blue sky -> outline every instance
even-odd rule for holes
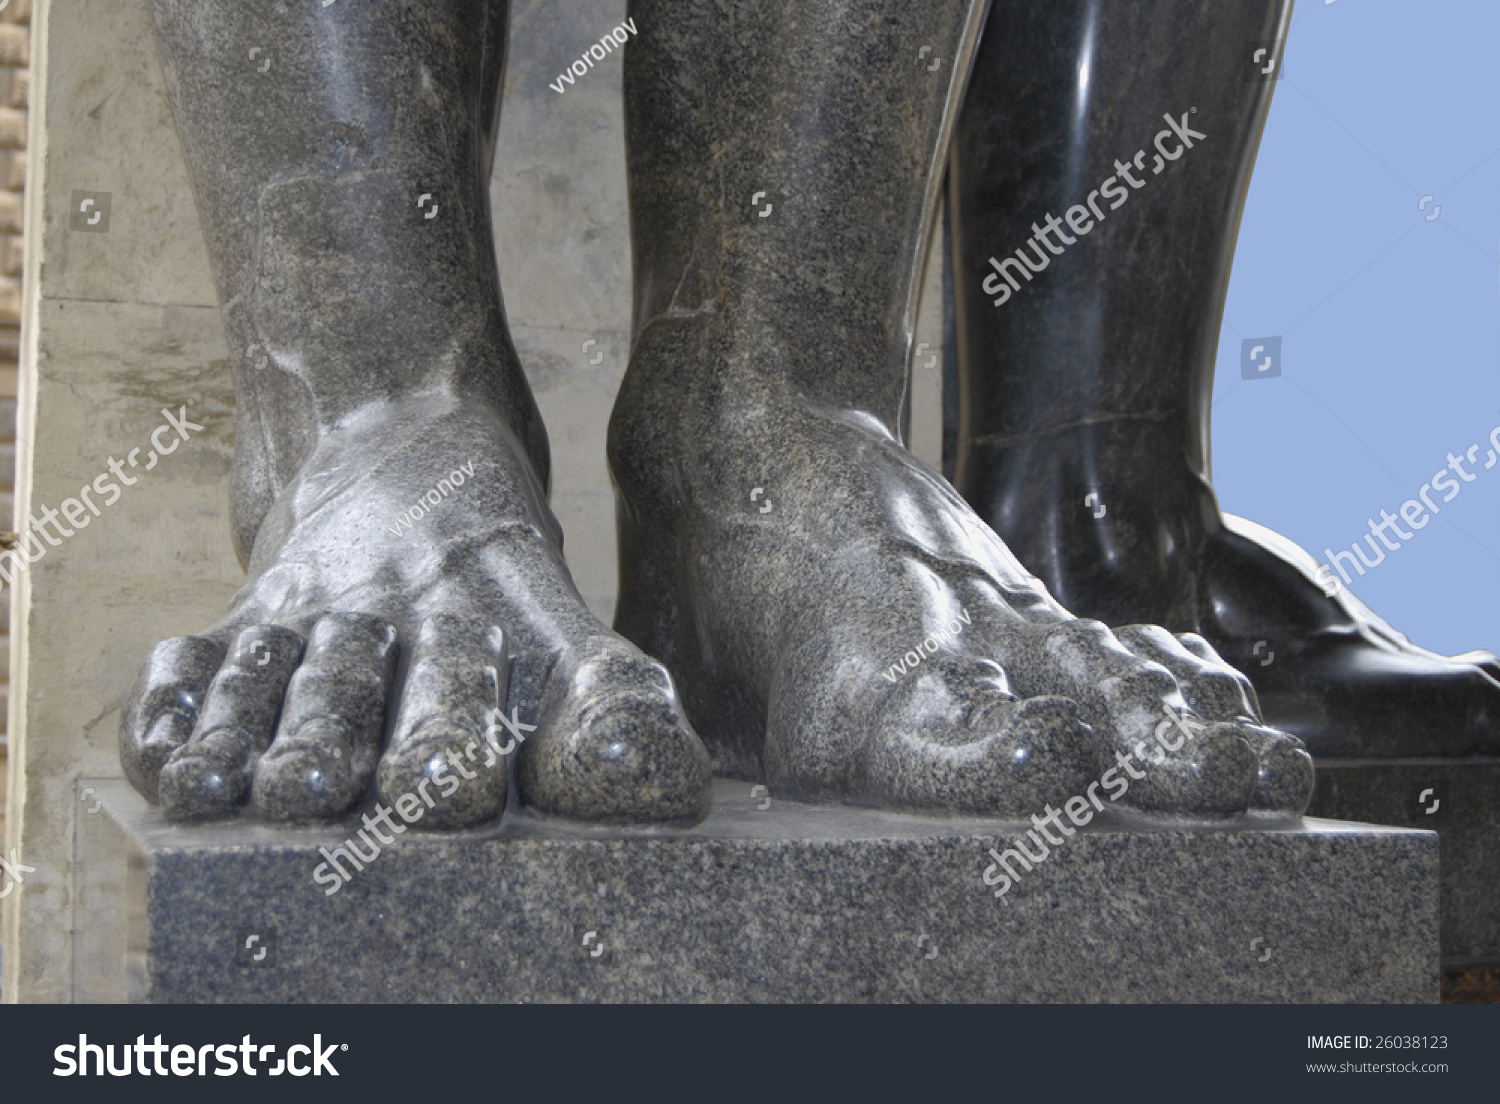
[[[1484,647],[1500,651],[1500,465],[1484,470],[1489,433],[1500,423],[1500,222],[1500,5],[1491,0],[1299,0],[1246,205],[1219,345],[1213,419],[1214,482],[1224,508],[1281,532],[1324,562],[1326,548],[1347,549],[1385,509],[1393,513],[1456,454],[1480,443],[1477,477],[1429,524],[1350,589],[1417,644],[1449,653]],[[1244,381],[1240,369],[1243,338],[1282,337],[1282,376]]]

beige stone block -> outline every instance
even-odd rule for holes
[[[575,583],[589,608],[605,625],[612,625],[617,595],[617,560],[613,492],[590,491],[553,495],[552,508],[565,530],[564,555]]]
[[[594,613],[608,624],[613,615],[617,577],[613,496],[604,455],[608,416],[628,359],[631,275],[621,92],[622,54],[616,50],[560,94],[549,87],[563,69],[626,17],[626,0],[578,0],[565,6],[544,0],[513,0],[503,109],[491,184],[498,260],[511,331],[549,431],[552,459],[551,504],[565,532],[564,554],[577,586]]]
[[[542,330],[514,325],[511,332],[549,431],[552,461],[551,486],[554,494],[609,489],[605,452],[605,443],[608,420],[625,368],[627,334],[623,331]],[[596,357],[601,358],[597,366],[589,362]]]
[[[605,445],[608,421],[626,364],[628,334],[624,331],[549,329],[512,325],[513,338],[549,431],[552,467],[550,484],[553,508],[565,532],[564,555],[577,585],[597,616],[606,608],[612,617],[616,579],[613,495],[607,468]]]
[[[572,0],[565,6],[550,0],[514,0],[500,133],[491,182],[497,251],[508,314],[514,324],[593,332],[628,330],[630,319],[630,254],[624,154],[621,49],[615,50],[560,95],[549,86],[561,71],[626,17],[626,0]]]
[[[27,111],[8,108],[0,108],[0,149],[25,149],[27,142]]]
[[[149,648],[168,635],[197,632],[220,617],[243,578],[229,544],[228,476],[233,446],[233,397],[220,320],[216,308],[45,300],[38,307],[35,432],[25,444],[33,451],[22,513],[59,504],[135,448],[142,449],[132,485],[98,515],[24,573],[12,628],[17,661],[12,686],[25,726],[12,719],[13,782],[8,815],[23,826],[25,860],[40,869],[4,904],[7,945],[25,949],[6,956],[8,1000],[57,1001],[69,999],[68,916],[75,779],[84,774],[118,776],[117,729],[121,704]],[[185,408],[191,421],[205,426],[149,471],[144,470],[152,431],[163,423],[162,408]]]
[[[47,139],[43,227],[41,284],[43,297],[209,305],[217,303],[206,251],[144,0],[74,0],[48,5],[46,96]],[[106,234],[71,230],[69,224],[74,190],[111,193],[110,229]]]

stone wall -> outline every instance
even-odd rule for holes
[[[234,431],[229,361],[194,203],[143,0],[36,0],[33,33],[34,96],[19,411],[18,513],[57,504],[149,436],[167,405],[206,427],[92,523],[22,574],[15,585],[11,771],[8,831],[35,873],[3,902],[5,1001],[66,1001],[72,994],[72,850],[79,818],[90,815],[73,790],[79,777],[119,776],[116,737],[121,703],[147,650],[162,637],[195,631],[219,617],[244,576],[231,550],[227,522],[227,481]],[[603,450],[606,419],[627,359],[630,272],[619,53],[560,95],[547,86],[585,47],[624,18],[626,0],[512,0],[511,40],[499,145],[491,184],[499,262],[512,332],[551,433],[554,507],[566,531],[566,556],[583,595],[604,621],[612,618],[616,576],[612,498]],[[927,295],[917,338],[933,347],[919,362],[913,405],[913,448],[933,465],[939,461],[941,374],[938,295]]]

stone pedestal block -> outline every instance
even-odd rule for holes
[[[513,813],[487,832],[438,837],[409,830],[372,856],[355,823],[316,829],[274,829],[248,822],[174,828],[119,780],[80,782],[76,999],[170,1002],[819,1002],[1427,1002],[1438,997],[1438,839],[1429,832],[1309,819],[1276,824],[1164,825],[1109,812],[1056,848],[998,899],[983,879],[991,846],[1003,851],[1023,830],[1014,822],[938,819],[781,801],[743,783],[717,781],[712,816],[693,830],[578,828]],[[365,857],[362,868],[335,852],[351,835]],[[321,865],[336,857],[348,880]]]
[[[1311,812],[1317,816],[1437,831],[1441,840],[1441,950],[1444,969],[1500,964],[1500,757],[1457,759],[1319,760]]]

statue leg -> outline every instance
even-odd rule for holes
[[[1235,239],[1274,83],[1250,72],[1255,45],[1285,39],[1291,0],[1163,0],[1133,5],[995,0],[955,137],[950,178],[961,396],[955,486],[1069,609],[1110,622],[1149,622],[1205,638],[1252,678],[1269,724],[1301,736],[1316,753],[1340,755],[1463,754],[1500,748],[1500,664],[1489,652],[1451,659],[1417,648],[1361,604],[1299,547],[1258,525],[1221,514],[1210,481],[1209,433],[1213,370]]]
[[[462,827],[495,818],[504,808],[512,756],[524,799],[544,812],[595,820],[697,820],[708,808],[708,755],[685,720],[667,671],[590,616],[563,563],[560,528],[547,505],[548,452],[544,428],[508,335],[493,249],[487,187],[506,37],[506,4],[497,0],[372,0],[363,4],[271,6],[232,0],[151,0],[152,14],[235,361],[238,437],[232,489],[234,532],[250,576],[226,617],[200,635],[164,641],[148,660],[122,720],[122,758],[128,778],[177,820],[224,816],[247,802],[268,819],[339,817],[373,791],[424,827]]]
[[[1245,810],[1300,811],[1311,792],[1311,763],[1298,741],[1260,726],[1249,684],[1207,649],[1145,626],[1116,637],[1102,623],[1072,618],[941,477],[902,448],[917,271],[936,205],[942,160],[984,7],[972,0],[697,0],[635,0],[630,11],[641,31],[624,61],[635,285],[633,353],[610,425],[609,458],[618,489],[621,575],[617,628],[671,668],[718,770],[791,794],[942,811],[1022,814],[1121,782],[1110,798],[1158,813],[1236,814]],[[1178,739],[1167,714],[1186,719],[1195,737]]]

